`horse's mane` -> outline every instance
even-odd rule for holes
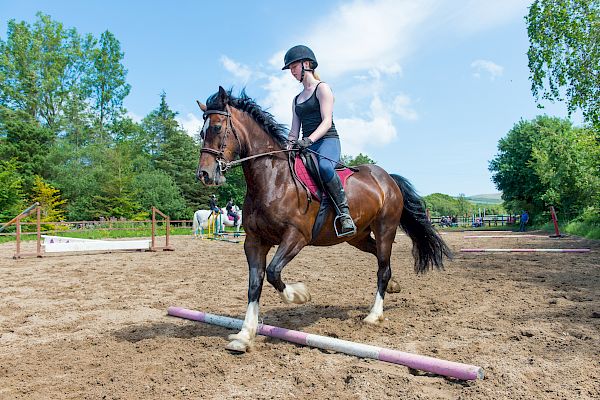
[[[238,98],[232,95],[232,88],[227,91],[228,99],[225,105],[217,92],[209,97],[206,105],[208,110],[215,110],[224,111],[226,106],[229,105],[250,115],[255,122],[281,145],[282,147],[286,145],[289,132],[285,125],[278,123],[272,114],[262,109],[255,101],[246,94],[243,88]]]

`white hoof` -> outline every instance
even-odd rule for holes
[[[303,304],[311,300],[311,296],[309,291],[303,283],[299,282],[300,283],[287,284],[283,292],[280,292],[279,294],[284,303],[288,304],[292,303],[297,304]]]
[[[370,314],[362,320],[365,322],[374,325],[378,324],[383,321],[384,318],[383,315],[374,314]]]
[[[234,352],[238,352],[242,353],[253,350],[253,343],[246,338],[237,334],[233,334],[228,337],[231,341],[226,347],[226,349]]]

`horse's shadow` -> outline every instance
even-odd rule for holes
[[[217,326],[201,323],[180,324],[173,322],[156,322],[139,324],[115,331],[113,335],[117,340],[135,343],[143,340],[161,337],[188,339],[196,337],[218,337],[227,338],[228,334],[237,333],[237,331]],[[356,320],[356,323],[360,323],[360,318],[350,316],[348,312],[357,309],[351,306],[343,307],[338,306],[306,305],[302,307],[271,310],[261,315],[266,318],[259,323],[283,327],[293,330],[300,330],[315,323],[321,318],[336,319],[341,321],[350,320]],[[165,318],[172,319],[177,318],[165,315]],[[235,318],[239,316],[226,316]]]

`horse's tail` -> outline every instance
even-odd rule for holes
[[[451,259],[452,255],[451,251],[427,218],[425,207],[422,199],[416,192],[410,182],[401,176],[394,174],[390,174],[399,187],[403,195],[404,201],[404,208],[400,222],[401,227],[411,239],[413,243],[413,256],[415,260],[415,264],[414,268],[416,273],[423,273],[434,266],[439,269],[443,269],[443,257],[445,256]]]

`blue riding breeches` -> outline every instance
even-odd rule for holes
[[[339,138],[333,137],[328,138],[322,138],[313,144],[308,148],[318,153],[319,172],[324,183],[329,182],[334,176],[335,172],[335,168],[340,159],[341,153],[341,148]]]

